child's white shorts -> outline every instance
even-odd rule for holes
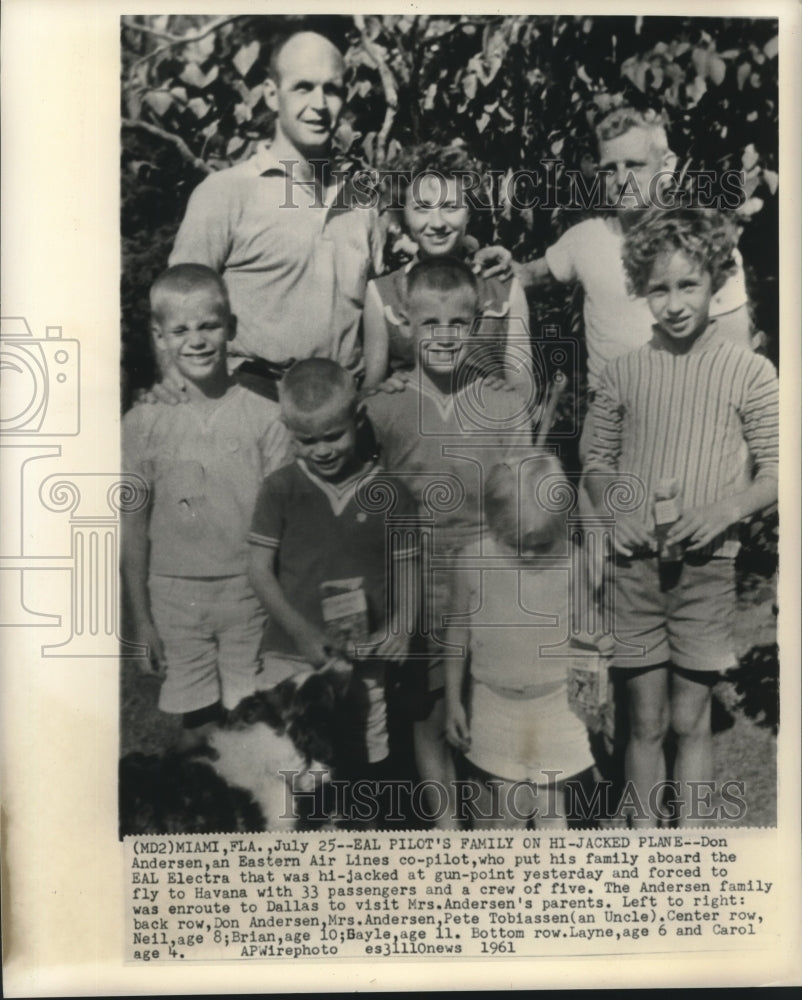
[[[562,685],[542,697],[516,698],[499,695],[483,682],[472,682],[469,718],[471,744],[466,756],[474,765],[495,776],[511,781],[528,781],[538,784],[554,784],[574,776],[593,764],[587,729],[568,706],[566,685]]]
[[[263,610],[245,575],[214,578],[191,578],[151,576],[149,580],[151,611],[155,625],[165,647],[167,671],[160,693],[159,706],[164,712],[179,713],[193,712],[221,701],[225,709],[233,709],[243,698],[255,692],[260,647],[265,620]]]

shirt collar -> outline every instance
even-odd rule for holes
[[[354,497],[358,489],[365,483],[383,471],[377,462],[369,462],[363,471],[350,478],[344,484],[336,484],[320,478],[312,472],[303,460],[298,458],[296,464],[309,482],[318,488],[326,497],[335,515],[340,516]]]
[[[327,190],[326,202],[325,206],[329,215],[337,214],[356,206],[371,207],[371,190],[365,191],[354,187],[351,174],[337,158],[332,158],[332,167],[336,171],[337,185]],[[291,177],[293,160],[278,160],[269,141],[262,141],[257,145],[254,160],[257,173],[261,176],[279,175],[285,177]]]
[[[715,319],[710,319],[707,327],[704,332],[693,344],[688,351],[676,356],[685,356],[703,352],[716,345],[721,340],[717,335],[718,327]],[[654,349],[668,353],[675,354],[676,352],[670,350],[666,345],[669,338],[660,329],[657,325],[652,325],[653,335],[651,344]]]
[[[263,141],[258,144],[255,155],[256,166],[259,174],[276,173],[287,174],[287,169],[285,164],[279,161],[276,157],[269,142]]]
[[[260,173],[275,171],[287,174],[287,164],[291,167],[295,161],[290,157],[279,160],[273,150],[272,145],[269,140],[263,140],[257,144],[255,154],[256,165]],[[335,150],[328,158],[333,170],[339,178],[350,180],[355,168],[354,165],[342,160]]]
[[[260,174],[277,173],[286,175],[292,172],[293,165],[298,161],[288,157],[279,161],[269,141],[265,140],[258,143],[255,154],[256,167]],[[334,169],[340,171],[339,165],[334,157],[328,157]],[[338,176],[342,176],[341,172]]]

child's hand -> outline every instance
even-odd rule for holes
[[[133,405],[148,404],[152,404],[158,402],[158,400],[153,390],[153,389],[138,388],[133,395]]]
[[[593,640],[601,655],[605,657],[611,657],[614,655],[616,646],[613,636],[609,633],[601,633],[593,636]]]
[[[165,650],[161,639],[152,621],[143,621],[138,624],[136,632],[136,642],[147,647],[145,656],[137,660],[141,672],[147,676],[164,677],[167,669]]]
[[[616,551],[625,556],[631,556],[636,553],[645,551],[650,552],[655,550],[655,540],[644,522],[638,519],[636,515],[627,515],[617,514],[615,520],[615,530],[613,536],[614,544]]]
[[[335,654],[329,658],[322,668],[322,672],[327,672],[338,677],[345,684],[350,683],[353,673],[353,662],[340,655]]]
[[[459,701],[452,703],[447,697],[446,704],[445,735],[447,742],[460,751],[465,752],[471,748],[470,731],[464,707]]]
[[[323,667],[332,657],[332,648],[324,633],[313,625],[306,625],[303,629],[298,631],[294,636],[300,655],[315,668]]]
[[[513,262],[511,252],[502,246],[493,246],[479,249],[473,256],[473,269],[475,273],[487,278],[496,277],[504,281],[510,280],[513,275]]]
[[[687,551],[694,551],[702,548],[740,519],[740,512],[736,503],[730,499],[724,499],[713,503],[685,510],[679,519],[669,530],[666,536],[666,544],[685,541],[690,542],[687,546]]]

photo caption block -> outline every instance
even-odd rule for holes
[[[421,958],[558,955],[761,949],[776,946],[779,935],[776,831],[730,829],[723,831],[512,833],[362,833],[146,836],[125,838],[126,917],[125,956],[126,963],[237,960]]]

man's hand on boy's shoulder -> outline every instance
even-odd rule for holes
[[[364,398],[383,393],[391,394],[405,391],[408,384],[411,380],[413,373],[411,370],[397,370],[375,388],[364,393]]]
[[[404,392],[411,382],[414,376],[414,372],[410,370],[398,370],[376,388],[363,394],[363,398],[367,399],[381,393],[392,394]],[[515,392],[515,386],[507,382],[503,377],[494,375],[480,375],[479,379],[483,387],[493,390],[509,392]]]
[[[476,274],[484,278],[490,278],[495,277],[503,281],[510,281],[513,276],[513,258],[511,252],[502,246],[492,246],[478,249],[473,256],[473,269]]]
[[[482,387],[495,391],[516,392],[515,386],[506,381],[503,377],[495,375],[481,375],[477,378]]]

